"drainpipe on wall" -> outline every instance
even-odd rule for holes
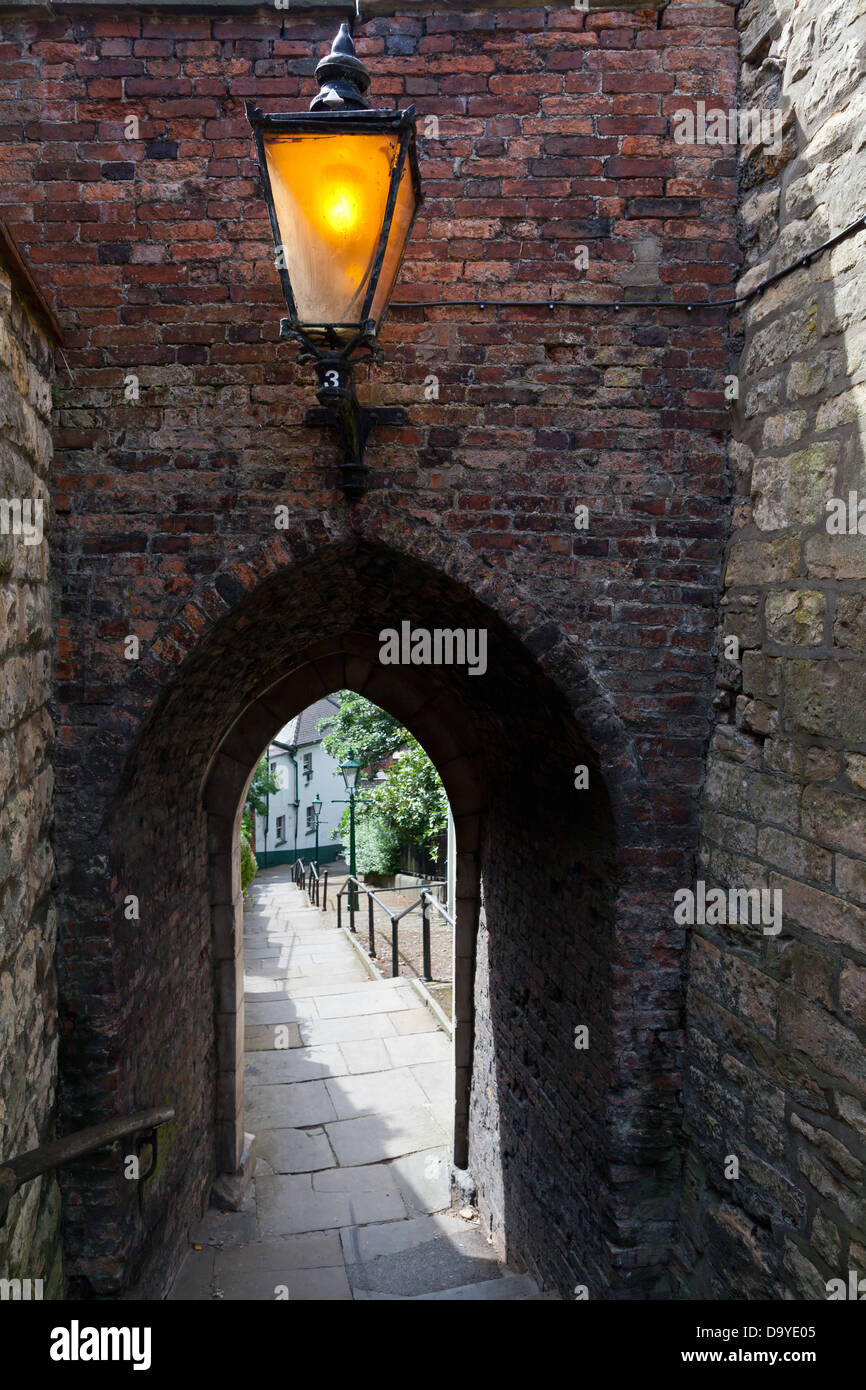
[[[293,845],[294,863],[297,859],[298,818],[299,804],[299,776],[296,756],[298,745],[285,745],[274,739],[273,745],[286,752],[292,763],[294,770],[295,798],[293,803],[294,809],[294,830]]]
[[[266,809],[264,821],[263,844],[263,850],[264,862],[262,868],[267,867],[267,843],[269,828],[269,792],[266,788]],[[268,748],[267,759],[268,768],[270,768],[270,751]]]

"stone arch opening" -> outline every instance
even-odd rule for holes
[[[467,732],[465,706],[436,671],[380,666],[378,641],[368,633],[352,632],[317,643],[309,660],[303,661],[246,707],[217,750],[206,775],[201,795],[207,814],[210,898],[218,981],[216,1015],[218,1074],[217,1082],[216,1159],[219,1172],[235,1172],[243,1150],[243,990],[240,947],[243,931],[243,907],[239,875],[239,824],[245,795],[258,759],[273,738],[295,713],[336,689],[351,688],[399,718],[422,743],[441,774],[453,813],[458,847],[455,916],[454,1039],[455,1058],[454,1161],[466,1168],[468,1152],[468,1094],[472,1047],[472,983],[474,964],[474,937],[479,908],[479,859],[485,807],[481,750],[471,726]]]
[[[109,1009],[107,1055],[119,1104],[172,1103],[178,1117],[162,1148],[159,1168],[137,1203],[128,1188],[110,1192],[111,1228],[89,1221],[89,1244],[77,1246],[74,1212],[71,1250],[85,1289],[88,1267],[123,1253],[113,1289],[134,1283],[141,1297],[159,1296],[173,1272],[187,1231],[205,1202],[217,1171],[235,1171],[242,1141],[238,824],[246,787],[263,749],[286,719],[321,695],[343,687],[355,689],[400,718],[428,750],[445,783],[458,831],[457,910],[455,1161],[473,1173],[485,1221],[509,1258],[564,1288],[581,1273],[604,1284],[610,1274],[606,1246],[617,1220],[611,1178],[614,1108],[621,1118],[633,1099],[617,1077],[617,1038],[625,1025],[616,994],[624,810],[641,819],[629,748],[600,693],[559,631],[517,604],[513,612],[531,631],[526,642],[489,606],[445,573],[382,544],[355,540],[319,549],[238,594],[224,575],[214,585],[230,603],[184,659],[132,745],[111,814],[111,938],[117,994]],[[487,628],[488,672],[474,677],[466,668],[381,665],[378,633],[405,620],[425,628]],[[130,892],[140,901],[140,921],[127,922],[120,908]],[[590,1028],[590,1051],[578,1053],[573,1035],[578,1024]],[[589,791],[575,790],[575,767],[588,769]],[[107,1040],[93,1035],[94,1057]]]

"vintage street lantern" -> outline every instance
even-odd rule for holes
[[[348,794],[350,817],[350,850],[349,873],[351,878],[356,878],[355,800],[363,765],[355,758],[354,751],[350,750],[347,758],[341,763],[340,768]],[[350,890],[350,899],[352,914],[358,908],[357,888],[353,885]],[[354,921],[352,917],[352,930],[354,930]]]
[[[276,250],[276,263],[290,316],[281,321],[281,336],[301,343],[300,361],[313,361],[319,379],[317,397],[324,409],[308,413],[307,423],[333,425],[341,431],[345,450],[343,485],[348,498],[362,496],[366,483],[363,453],[367,434],[375,424],[407,422],[404,411],[361,407],[354,392],[354,361],[361,353],[380,361],[383,354],[377,342],[422,195],[416,154],[414,109],[372,110],[365,94],[371,77],[356,55],[347,24],[343,23],[329,54],[318,63],[315,75],[320,89],[307,112],[269,116],[247,101],[246,111],[253,133]]]
[[[357,791],[362,765],[354,756],[354,752],[350,750],[349,756],[340,766],[341,771],[347,791],[352,795]]]
[[[315,863],[317,874],[319,870],[319,826],[323,805],[320,795],[318,793],[312,804],[315,832]]]

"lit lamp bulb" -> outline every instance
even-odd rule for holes
[[[363,185],[356,171],[339,162],[323,170],[318,192],[319,214],[325,230],[332,239],[347,242],[364,231],[362,218],[364,199]]]
[[[349,191],[343,188],[334,190],[329,197],[324,210],[324,216],[330,230],[338,236],[346,238],[354,231],[358,218],[358,209],[356,201]]]

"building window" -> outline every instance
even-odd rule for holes
[[[312,779],[313,775],[312,762],[312,752],[308,752],[303,755],[303,773],[306,783],[309,783]]]
[[[285,841],[285,816],[278,816],[276,820],[276,838],[278,843]]]
[[[308,832],[314,831],[316,824],[314,807],[311,805],[306,808],[306,824]]]

